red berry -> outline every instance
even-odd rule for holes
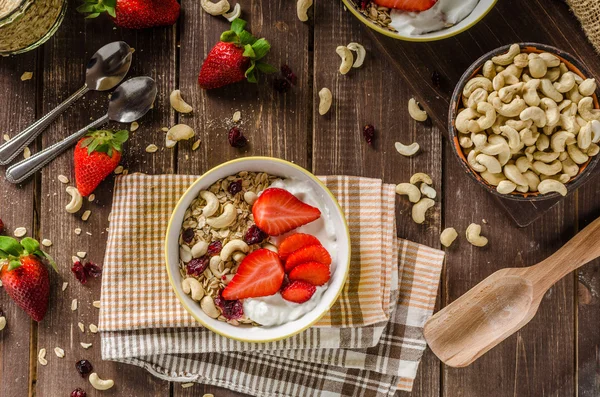
[[[238,181],[233,181],[229,184],[228,188],[228,192],[233,196],[242,191],[242,181],[240,180],[236,180]]]
[[[300,249],[291,254],[287,259],[285,263],[285,268],[286,272],[290,272],[293,268],[302,263],[311,262],[318,262],[327,265],[331,265],[331,257],[327,250],[319,244],[306,247]]]
[[[330,278],[330,266],[317,262],[306,262],[296,266],[289,272],[289,279],[292,281],[304,281],[316,286],[321,286],[328,282]]]
[[[241,148],[245,147],[247,143],[247,139],[239,129],[238,127],[232,127],[228,133],[228,140],[231,146],[237,148]]]
[[[186,271],[188,275],[196,276],[200,276],[205,270],[209,264],[209,260],[208,256],[202,256],[204,257],[196,258],[192,259],[186,266]]]
[[[195,236],[195,233],[193,229],[191,228],[186,228],[182,233],[182,239],[185,243],[189,243],[188,244],[192,242]]]
[[[268,296],[275,294],[281,288],[285,274],[279,258],[277,254],[267,249],[258,249],[251,253],[242,260],[236,273],[232,279],[223,291],[222,295],[223,299],[232,300]]]
[[[238,300],[227,300],[222,297],[223,296],[219,296],[214,299],[215,304],[221,311],[223,316],[229,320],[236,320],[242,318],[243,314],[244,314],[242,301]]]
[[[416,12],[425,11],[433,7],[438,0],[373,0],[377,5],[401,10],[411,12]]]
[[[279,255],[282,260],[286,260],[289,255],[298,250],[304,247],[312,245],[321,245],[320,241],[315,237],[311,235],[302,233],[296,233],[285,238],[281,243],[279,247]]]
[[[217,240],[212,242],[208,245],[208,252],[207,250],[208,255],[212,257],[213,256],[220,254],[220,253],[222,249],[222,242]]]
[[[87,397],[87,396],[86,392],[82,389],[81,388],[77,388],[71,392],[71,397]]]
[[[366,125],[363,130],[363,135],[366,141],[369,145],[371,145],[374,139],[375,135],[375,128],[371,125]]]
[[[4,232],[4,224],[0,218],[0,234]]]
[[[316,290],[316,287],[309,283],[302,281],[293,281],[287,285],[281,292],[282,297],[287,300],[292,302],[299,303],[303,303],[307,301],[312,297]]]
[[[91,362],[85,359],[84,359],[77,361],[75,364],[77,370],[83,378],[86,375],[91,373],[93,369]]]
[[[281,67],[281,72],[284,77],[293,85],[296,85],[297,81],[297,76],[293,73],[291,69],[287,64],[283,64]]]
[[[102,269],[103,271],[102,265],[98,265],[91,262],[87,262],[83,267],[85,272],[88,277],[90,276],[96,278],[102,275]]]
[[[255,225],[252,225],[248,230],[245,235],[244,240],[247,244],[251,245],[253,244],[257,244],[268,238],[268,235],[263,231]]]
[[[87,280],[87,274],[84,268],[84,267],[80,261],[77,261],[72,265],[71,270],[75,276],[78,281],[82,284],[86,284]]]
[[[277,236],[283,234],[303,225],[311,222],[319,218],[321,214],[320,210],[303,202],[286,190],[278,188],[269,188],[264,190],[252,207],[253,214],[256,225],[270,236]]]

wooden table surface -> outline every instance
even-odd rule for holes
[[[598,180],[589,183],[564,200],[527,228],[518,229],[492,197],[465,176],[442,135],[445,102],[461,72],[478,56],[500,44],[530,40],[562,44],[598,72],[600,62],[567,6],[560,0],[503,1],[473,30],[436,44],[411,44],[377,39],[336,1],[317,0],[309,23],[300,23],[295,14],[295,1],[242,0],[244,15],[255,35],[267,37],[274,46],[268,59],[273,65],[289,64],[298,76],[298,85],[286,94],[276,93],[269,79],[258,85],[242,84],[207,93],[197,86],[197,75],[203,58],[229,24],[202,11],[199,0],[183,0],[181,21],[176,27],[139,31],[116,29],[108,19],[86,20],[75,12],[76,1],[72,1],[65,22],[52,40],[38,50],[12,58],[0,59],[0,84],[4,97],[0,110],[0,133],[12,136],[51,109],[83,84],[85,63],[99,47],[113,40],[126,40],[135,50],[130,76],[149,75],[157,81],[159,94],[155,109],[146,116],[126,147],[122,165],[131,172],[199,174],[227,160],[248,155],[266,155],[288,159],[318,174],[352,174],[380,178],[389,183],[406,182],[414,172],[429,172],[440,195],[423,226],[412,223],[408,201],[397,199],[398,236],[439,248],[439,231],[451,226],[463,231],[470,222],[481,223],[490,243],[486,248],[474,248],[461,237],[448,252],[437,306],[448,304],[499,267],[531,265],[545,258],[600,214]],[[0,180],[0,216],[10,233],[22,225],[33,236],[54,241],[49,251],[59,263],[60,273],[52,276],[51,306],[44,321],[35,324],[1,292],[0,307],[6,314],[8,325],[0,334],[0,396],[66,397],[75,387],[84,387],[90,396],[198,396],[210,392],[219,397],[241,396],[226,390],[196,385],[189,389],[157,379],[137,367],[100,361],[100,334],[81,333],[76,323],[97,323],[98,311],[91,302],[100,298],[100,281],[93,280],[83,287],[70,273],[71,256],[85,250],[90,261],[103,262],[112,193],[112,176],[98,188],[95,201],[84,205],[93,212],[87,223],[63,210],[69,198],[57,177],[62,173],[73,180],[71,150],[20,187]],[[600,262],[596,261],[557,283],[544,298],[537,316],[526,327],[466,369],[453,369],[442,365],[429,350],[424,355],[412,395],[416,397],[456,396],[600,396],[600,300]],[[35,152],[85,125],[105,112],[108,94],[92,92],[63,115],[30,148]],[[363,43],[368,53],[364,66],[343,76],[338,73],[339,60],[334,48],[352,41]],[[191,125],[202,142],[198,151],[191,151],[192,141],[179,144],[176,149],[165,149],[163,128],[180,122]],[[75,360],[89,358],[101,376],[114,379],[116,386],[109,392],[97,392],[75,372]],[[230,147],[225,137],[233,112],[242,111],[242,128],[251,143],[242,151]],[[438,122],[416,123],[407,114],[407,100],[413,96],[425,103]],[[169,108],[168,95],[177,87],[196,110],[189,116],[178,115]],[[316,111],[319,89],[329,86],[335,98],[331,112],[323,117]],[[395,142],[419,142],[423,150],[415,158],[403,158],[394,149]],[[373,124],[378,132],[373,146],[367,146],[360,132],[365,124]],[[440,88],[432,88],[428,76],[436,69],[445,81]],[[39,365],[36,356],[39,349],[48,349],[48,366]],[[152,142],[161,148],[152,155],[143,150]],[[24,82],[19,79],[24,71],[34,72],[33,79]],[[55,346],[67,352],[61,360],[54,355]],[[78,311],[71,311],[71,300],[79,299]],[[541,23],[523,26],[528,17]],[[85,351],[79,342],[94,343]],[[70,283],[64,293],[60,288],[65,281]]]

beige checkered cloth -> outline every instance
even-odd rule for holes
[[[444,256],[443,252],[395,238],[394,193],[393,185],[382,184],[380,180],[355,177],[320,177],[338,199],[349,222],[352,244],[351,270],[348,282],[338,301],[317,326],[286,340],[262,344],[243,343],[224,338],[200,327],[180,305],[168,282],[162,254],[167,221],[179,197],[197,177],[177,175],[150,176],[136,174],[117,178],[115,187],[112,216],[103,276],[100,321],[103,358],[142,366],[159,377],[173,381],[207,383],[258,396],[324,396],[347,395],[376,396],[393,395],[397,389],[411,390],[421,356],[426,345],[422,336],[422,326],[433,310]]]

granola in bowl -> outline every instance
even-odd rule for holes
[[[276,326],[295,320],[314,309],[328,287],[332,265],[332,253],[335,259],[336,239],[335,232],[328,221],[329,215],[306,183],[291,179],[284,179],[267,173],[243,171],[218,180],[196,197],[186,211],[179,237],[179,267],[183,291],[196,301],[207,316],[234,326],[245,324],[252,326]]]

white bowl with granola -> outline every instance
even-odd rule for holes
[[[331,192],[313,175],[299,166],[280,159],[264,157],[252,157],[231,161],[214,168],[200,177],[183,195],[172,214],[166,237],[166,260],[169,277],[175,293],[182,304],[198,322],[220,335],[246,342],[267,342],[287,338],[313,325],[335,302],[345,283],[349,269],[350,243],[348,228],[343,212]]]

